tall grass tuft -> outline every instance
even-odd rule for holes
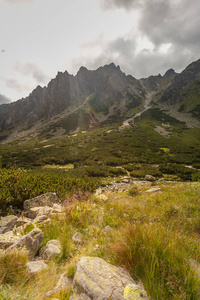
[[[0,284],[18,284],[25,279],[27,275],[26,273],[26,269],[25,265],[28,260],[27,257],[26,253],[22,251],[13,250],[8,252],[7,252],[0,255]]]
[[[142,224],[135,225],[129,224],[125,227],[122,240],[118,243],[111,245],[111,250],[115,258],[115,262],[126,267],[136,279],[141,279],[149,295],[154,299],[198,299],[197,292],[197,280],[186,259],[187,255],[186,255],[184,247],[180,247],[180,238],[177,234],[157,224],[152,225]]]

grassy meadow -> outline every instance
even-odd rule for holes
[[[59,239],[63,247],[61,256],[49,262],[49,268],[32,279],[25,272],[26,257],[22,254],[14,253],[0,257],[1,270],[0,275],[1,286],[0,295],[8,295],[1,299],[41,299],[42,295],[54,286],[61,273],[66,272],[69,277],[73,276],[78,258],[87,255],[100,257],[113,264],[126,268],[136,280],[141,281],[152,299],[198,299],[197,288],[198,284],[195,272],[190,268],[189,259],[200,261],[200,246],[199,242],[200,230],[200,183],[160,183],[155,185],[161,189],[158,193],[146,192],[153,186],[150,184],[133,186],[130,191],[119,193],[107,192],[108,201],[104,202],[94,195],[88,195],[84,197],[71,197],[72,202],[66,207],[64,217],[54,216],[51,223],[41,226],[44,236],[44,245],[51,239]],[[72,237],[75,232],[81,232],[83,236],[83,244],[73,244]],[[69,299],[70,292],[52,296],[62,299]],[[107,234],[104,229],[109,225],[112,229]]]

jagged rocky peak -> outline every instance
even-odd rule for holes
[[[200,104],[200,58],[186,67],[181,73],[176,75],[172,81],[170,86],[165,90],[160,100],[161,103],[164,103],[170,106],[172,105],[178,110],[184,112],[188,112],[192,113],[195,118],[200,118],[200,114],[199,110]]]
[[[167,70],[163,77],[168,77],[174,75],[176,75],[176,73],[173,68],[169,68],[171,69]]]
[[[83,73],[88,72],[88,69],[85,67],[83,66],[82,65],[77,73],[78,74],[79,73]]]

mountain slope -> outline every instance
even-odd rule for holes
[[[140,82],[131,76],[127,76],[117,67],[112,62],[112,64],[101,67],[94,71],[90,71],[83,67],[81,67],[76,76],[70,75],[67,71],[63,73],[59,72],[55,79],[51,80],[46,88],[37,87],[27,98],[18,101],[9,105],[4,105],[0,106],[0,131],[8,130],[12,127],[18,128],[17,132],[32,128],[37,124],[37,130],[45,128],[44,123],[48,126],[53,124],[57,128],[63,128],[67,133],[73,130],[80,128],[86,129],[106,121],[111,122],[115,118],[122,117],[132,109],[141,105],[144,97],[145,91]],[[108,121],[109,117],[111,117],[111,121]],[[42,121],[43,125],[40,124]]]
[[[187,126],[200,127],[200,122],[196,121],[200,116],[200,60],[189,65],[181,74],[176,74],[172,68],[163,75],[152,76],[138,80],[131,76],[123,73],[120,68],[112,63],[99,68],[93,71],[81,67],[76,75],[70,75],[67,71],[58,73],[56,77],[50,81],[47,87],[42,88],[39,86],[26,98],[10,104],[0,105],[0,140],[6,142],[21,138],[31,139],[38,136],[48,139],[56,138],[73,133],[85,130],[98,128],[108,124],[116,123],[127,124],[155,104],[159,106],[161,110],[166,110],[176,118],[182,121],[186,121]]]
[[[195,62],[191,63],[189,66],[173,79],[171,84],[165,91],[160,99],[160,102],[168,105],[173,107],[180,112],[191,112],[193,116],[198,118],[200,121],[200,59]]]

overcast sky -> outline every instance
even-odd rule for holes
[[[189,63],[200,58],[200,0],[194,0],[0,0],[0,103],[6,103],[10,100],[14,101],[26,96],[38,85],[44,86],[48,84],[49,80],[55,77],[58,71],[67,71],[75,76],[81,65],[91,69],[95,69],[103,65],[113,62],[121,67],[122,71],[137,78],[147,77],[151,75],[164,74],[169,68],[173,68],[180,73]]]

